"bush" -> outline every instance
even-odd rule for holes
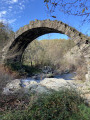
[[[9,67],[2,65],[0,65],[0,93],[4,87],[5,87],[7,83],[11,81],[11,80],[16,78],[18,75],[18,73],[14,71],[12,71]]]
[[[24,78],[28,76],[29,77],[33,75],[34,74],[42,72],[41,71],[38,66],[33,66],[25,65],[19,62],[18,62],[11,64],[7,64],[7,66],[14,72],[19,74],[17,75],[21,78],[24,77]]]
[[[63,90],[61,91],[55,92],[55,91],[51,94],[45,95],[47,94],[40,95],[37,100],[38,101],[35,101],[32,105],[28,106],[26,110],[18,111],[14,111],[6,112],[1,119],[4,120],[89,120],[90,116],[90,108],[87,107],[83,102],[83,101],[79,95],[75,91],[71,90]]]

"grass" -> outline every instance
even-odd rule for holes
[[[67,90],[53,91],[53,92],[49,94],[45,94],[39,95],[38,96],[37,100],[34,99],[34,102],[31,104],[28,105],[26,109],[22,110],[12,110],[7,111],[2,114],[1,115],[1,120],[89,120],[90,118],[90,109],[89,107],[85,105],[83,100],[77,92],[73,90],[71,90],[65,89]],[[31,103],[31,101],[29,102]]]

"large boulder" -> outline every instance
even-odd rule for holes
[[[6,95],[14,93],[21,89],[20,83],[21,85],[20,79],[14,79],[16,80],[12,80],[10,83],[9,82],[3,90],[3,94],[7,94]]]
[[[49,89],[57,90],[61,89],[65,87],[69,88],[72,87],[70,86],[75,87],[72,83],[71,80],[65,81],[67,80],[62,79],[52,78],[46,78],[40,82],[40,85],[45,87]]]

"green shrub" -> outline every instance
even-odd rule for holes
[[[90,116],[90,108],[87,107],[84,103],[82,99],[75,91],[71,90],[72,91],[68,90],[62,90],[64,91],[52,92],[52,94],[47,94],[49,95],[44,94],[39,96],[37,101],[32,104],[33,105],[27,106],[29,107],[25,110],[19,111],[14,111],[8,112],[3,115],[2,120],[89,120]]]
[[[22,76],[20,77],[25,76],[30,76],[37,73],[40,73],[41,71],[38,66],[33,66],[25,65],[19,62],[15,62],[17,63],[10,64],[6,64],[6,66],[10,67],[11,70],[15,72],[18,72],[19,76]]]

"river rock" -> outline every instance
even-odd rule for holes
[[[64,79],[50,78],[46,78],[39,83],[41,84],[39,85],[44,86],[49,89],[57,90],[61,88],[66,87],[70,88],[70,84],[65,80]]]
[[[38,84],[36,88],[34,87],[32,87],[31,91],[33,92],[42,93],[40,94],[45,93],[49,93],[50,91],[45,87],[39,84],[39,86]]]
[[[10,83],[8,83],[4,89],[3,93],[5,94],[9,94],[14,93],[20,91],[21,87],[25,93],[34,92],[41,93],[45,93],[43,92],[47,93],[52,89],[53,90],[57,90],[67,87],[65,88],[69,88],[73,87],[74,89],[74,86],[72,82],[70,81],[72,80],[68,80],[68,81],[63,79],[51,78],[46,78],[42,80],[39,82],[39,83],[34,80],[30,80],[26,79],[26,82],[24,78],[24,80],[17,80],[19,79],[14,80]]]
[[[37,85],[37,82],[33,80],[29,81],[29,80],[24,81],[26,80],[22,81],[22,86],[24,86],[24,87],[29,89],[30,88],[33,86]]]
[[[3,94],[9,95],[8,94],[14,93],[20,89],[21,89],[20,83],[21,83],[19,79],[14,79],[16,80],[12,80],[10,83],[9,82],[3,90]]]

